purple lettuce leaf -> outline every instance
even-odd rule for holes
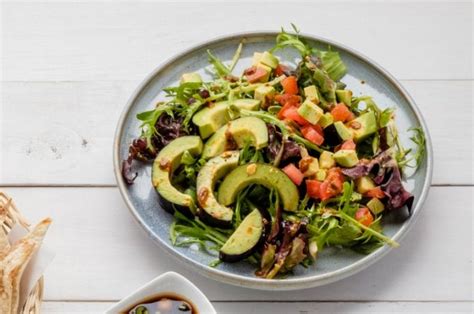
[[[387,198],[387,208],[390,210],[399,209],[406,205],[410,214],[414,200],[414,196],[403,187],[400,170],[396,162],[392,156],[390,150],[386,150],[370,161],[366,160],[362,160],[354,167],[342,170],[343,174],[353,179],[356,179],[361,177],[370,175],[375,183],[381,187]]]
[[[267,157],[272,162],[279,156],[283,139],[282,133],[272,124],[267,124],[268,134],[268,145],[265,149]],[[300,149],[297,143],[290,139],[285,139],[283,145],[283,152],[281,153],[280,162],[285,162],[292,158],[300,158]]]

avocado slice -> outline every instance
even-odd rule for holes
[[[325,169],[319,169],[316,173],[315,177],[316,177],[317,180],[322,182],[323,181],[326,179],[327,175],[327,173]]]
[[[332,124],[334,123],[333,117],[330,112],[326,112],[323,116],[321,116],[318,122],[318,123],[323,129],[327,127]]]
[[[299,168],[305,177],[312,177],[316,174],[319,169],[319,162],[317,158],[311,156],[307,156],[302,158],[299,162]]]
[[[336,152],[335,152],[333,157],[337,164],[339,164],[339,165],[347,168],[355,166],[358,162],[359,160],[357,154],[355,150],[340,150]]]
[[[384,204],[378,199],[377,198],[373,198],[366,204],[367,206],[373,214],[377,215],[381,213],[385,208]]]
[[[227,122],[231,120],[231,118],[228,113],[228,108],[230,107],[230,103],[227,101],[221,101],[223,102],[218,102],[210,106],[204,108],[199,111],[194,115],[192,120],[195,125],[198,126],[200,134],[203,139],[207,138],[217,131],[221,127]],[[232,104],[241,109],[252,110],[258,110],[260,105],[260,101],[253,99],[237,99],[232,102]]]
[[[299,199],[299,195],[297,187],[289,178],[286,174],[279,169],[273,166],[266,164],[252,163],[237,167],[228,174],[223,180],[218,190],[218,201],[223,205],[227,206],[233,203],[240,191],[241,191],[250,184],[259,184],[269,188],[273,188],[277,190],[284,209],[288,211],[296,211],[298,206]]]
[[[230,227],[232,222],[233,212],[231,208],[221,205],[217,200],[214,194],[214,188],[217,181],[238,165],[239,155],[239,151],[228,151],[209,160],[199,171],[196,182],[197,195],[197,199],[200,209],[198,209],[198,213],[202,220],[206,222],[207,224],[219,227]]]
[[[349,107],[349,108],[351,107],[352,91],[348,90],[336,90],[336,96],[338,101],[343,103]]]
[[[306,99],[297,110],[298,114],[300,115],[306,120],[312,124],[317,124],[320,119],[323,115],[324,114],[323,110],[314,103],[308,99]]]
[[[317,88],[315,85],[311,85],[304,88],[304,94],[307,100],[308,98],[309,100],[317,105],[320,101]]]
[[[325,169],[329,169],[335,166],[335,161],[333,156],[334,154],[328,151],[323,151],[320,155],[319,160],[319,164],[320,168]]]
[[[192,73],[184,73],[181,78],[180,83],[202,83],[202,79],[200,75],[199,74],[195,72],[190,72]]]
[[[203,146],[202,139],[198,136],[184,136],[176,139],[171,142],[162,149],[154,161],[152,168],[152,183],[159,195],[166,201],[161,203],[170,206],[165,206],[166,210],[170,211],[173,203],[177,209],[188,215],[194,215],[196,211],[196,207],[192,196],[181,192],[174,187],[171,182],[171,177],[173,173],[180,165],[182,155],[187,151],[194,156],[198,155],[202,152]]]
[[[357,192],[361,193],[359,194],[364,194],[370,190],[376,187],[376,186],[372,179],[368,176],[362,176],[364,177],[357,178],[355,181],[355,183],[357,188]]]
[[[352,138],[353,135],[350,129],[343,124],[342,122],[338,121],[328,126],[324,129],[324,134],[325,142],[330,146],[336,146],[349,139]]]
[[[255,52],[253,56],[252,64],[255,66],[259,64],[262,64],[271,68],[271,69],[275,69],[278,66],[279,62],[278,58],[274,56],[274,55],[267,51],[262,52],[264,53]]]
[[[207,159],[218,155],[229,149],[235,149],[235,146],[242,148],[248,140],[249,142],[258,149],[265,147],[268,143],[268,131],[264,121],[255,117],[244,117],[229,122],[216,131],[209,139],[204,146],[202,157]]]
[[[265,85],[261,85],[256,88],[254,94],[254,98],[259,101],[261,102],[263,108],[266,108],[272,104],[275,93],[276,92],[274,87],[273,86]]]
[[[369,111],[361,115],[355,119],[347,123],[349,130],[353,133],[353,137],[355,142],[359,142],[363,140],[369,136],[377,131],[377,124],[375,115],[373,111]]]
[[[219,257],[223,262],[236,262],[246,258],[253,254],[263,241],[265,232],[263,216],[258,209],[254,209],[250,214],[248,214],[234,232],[225,243],[220,250]]]

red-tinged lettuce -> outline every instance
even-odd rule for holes
[[[305,253],[307,241],[307,237],[303,234],[299,235],[293,239],[290,253],[289,254],[285,260],[284,266],[284,270],[287,272],[290,271],[296,266],[304,260],[307,256]]]
[[[283,163],[287,161],[292,158],[300,158],[300,149],[297,143],[291,139],[283,139],[282,133],[272,124],[267,123],[268,135],[268,145],[265,149],[267,157],[272,163],[276,160]],[[283,142],[283,147],[281,146]]]
[[[406,205],[410,214],[415,197],[403,187],[400,170],[390,151],[386,150],[370,161],[365,160],[361,160],[358,165],[352,168],[342,170],[343,174],[354,180],[363,176],[371,175],[375,183],[381,187],[387,198],[387,208],[390,210],[399,209]]]
[[[297,261],[301,258],[300,250],[304,250],[307,240],[305,233],[307,232],[306,229],[307,221],[305,220],[295,222],[289,221],[283,221],[280,234],[279,244],[273,259],[274,263],[270,268],[267,263],[265,270],[261,269],[258,273],[259,275],[268,279],[274,278],[278,273],[290,270],[289,266],[294,264]],[[294,254],[289,261],[288,267],[285,267],[286,260],[291,255],[292,251],[293,245],[297,245],[293,253]],[[298,239],[294,244],[294,239],[301,234],[301,239],[305,242],[303,247]]]
[[[149,149],[146,138],[138,138],[133,141],[129,148],[129,153],[127,159],[122,161],[122,176],[127,184],[131,185],[134,181],[138,174],[137,172],[133,173],[132,168],[132,164],[134,159],[145,161],[150,160],[156,157],[156,152]]]

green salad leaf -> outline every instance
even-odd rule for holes
[[[210,50],[207,50],[208,57],[208,61],[212,64],[217,75],[217,76],[222,77],[223,77],[230,74],[231,72],[231,70],[221,61],[215,56],[212,54]]]

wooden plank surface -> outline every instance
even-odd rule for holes
[[[57,251],[57,257],[47,272],[44,313],[99,313],[115,301],[162,272],[172,270],[182,273],[196,283],[212,301],[220,313],[471,313],[473,303],[472,232],[474,187],[472,145],[473,139],[472,2],[336,2],[288,4],[282,3],[218,3],[84,2],[7,2],[0,4],[2,30],[0,55],[2,75],[0,89],[0,186],[19,186],[7,188],[31,220],[35,221],[46,215],[54,217],[54,223],[46,242]],[[362,52],[394,74],[414,97],[427,121],[434,144],[434,184],[443,186],[433,188],[419,220],[399,248],[368,269],[352,277],[327,286],[295,292],[258,292],[217,283],[196,274],[159,250],[134,223],[114,185],[111,150],[116,121],[133,89],[159,63],[184,49],[215,36],[258,29],[274,30],[294,22],[305,32],[329,38]],[[453,187],[444,185],[471,185]]]
[[[259,314],[295,313],[304,314],[335,314],[358,313],[410,313],[414,314],[423,313],[444,313],[448,314],[461,313],[472,313],[472,303],[468,302],[307,302],[289,303],[251,302],[245,303],[235,302],[213,302],[214,307],[218,313],[227,314],[236,313]],[[114,304],[111,302],[44,302],[42,309],[44,314],[63,313],[86,314],[101,313]]]
[[[65,82],[61,83],[47,82],[3,82],[4,95],[3,126],[3,172],[0,172],[0,183],[5,185],[38,184],[83,184],[108,185],[115,184],[112,162],[112,142],[118,118],[128,98],[139,82],[133,81],[116,81],[112,82]],[[474,180],[470,168],[472,157],[472,147],[467,143],[472,143],[472,97],[473,81],[402,81],[404,85],[415,99],[427,121],[434,147],[434,184],[472,184]],[[18,117],[21,117],[22,122],[19,126]],[[16,164],[22,167],[7,167]]]
[[[239,3],[194,3],[186,5],[178,3],[123,2],[25,3],[8,2],[3,5],[4,45],[4,81],[140,80],[162,61],[185,48],[213,37],[231,33],[262,29],[278,30],[282,26],[290,27],[290,22],[295,22],[302,31],[336,40],[369,56],[385,67],[399,79],[472,79],[472,48],[469,44],[469,31],[472,27],[471,16],[471,2],[427,2],[345,3],[328,1],[324,3],[292,3],[290,8],[284,3],[254,3],[245,6]]]
[[[212,301],[288,300],[325,301],[464,301],[472,299],[472,207],[470,203],[474,187],[433,187],[419,219],[402,243],[401,247],[391,252],[379,262],[354,276],[326,286],[299,291],[285,292],[256,291],[217,283],[197,274],[160,250],[142,232],[126,209],[116,188],[6,188],[18,202],[18,207],[34,222],[45,216],[55,217],[46,242],[57,250],[57,256],[47,271],[45,296],[46,300],[115,300],[120,299],[161,273],[171,270],[181,273],[197,284]]]

